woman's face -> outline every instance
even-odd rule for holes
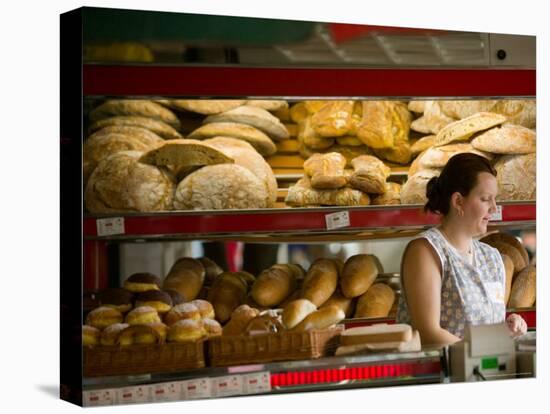
[[[479,235],[486,232],[490,216],[496,211],[496,199],[498,188],[496,179],[492,174],[485,172],[478,174],[477,183],[468,196],[463,198],[463,208],[464,214],[462,218],[464,223],[473,235]]]

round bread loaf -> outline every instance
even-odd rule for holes
[[[116,309],[122,313],[126,313],[132,308],[133,294],[129,291],[125,289],[119,288],[110,288],[99,292],[97,295],[97,297],[101,306],[110,307]]]
[[[188,303],[183,303],[173,307],[164,317],[164,322],[170,326],[180,320],[188,319],[199,320],[201,319],[201,314],[198,308],[194,304]]]
[[[192,342],[197,341],[201,339],[206,336],[206,332],[201,322],[197,320],[189,319],[185,319],[183,320],[179,320],[169,327],[168,335],[167,338],[169,342]]]
[[[366,254],[358,254],[349,258],[345,263],[340,282],[340,287],[343,295],[348,298],[352,298],[357,297],[365,293],[372,284],[378,275],[378,267],[376,263],[377,260],[375,256]]]
[[[167,292],[156,290],[151,290],[143,292],[136,294],[135,305],[136,307],[145,306],[149,306],[155,309],[159,314],[163,314],[169,311],[173,307],[171,296]]]
[[[89,178],[85,191],[85,201],[87,210],[92,213],[141,212],[159,211],[171,209],[175,186],[174,176],[166,169],[137,162],[142,153],[137,151],[122,151],[111,155],[101,160]]]
[[[372,318],[387,317],[391,309],[395,299],[395,293],[391,287],[383,283],[375,283],[362,295],[359,297],[356,308],[355,317],[358,318]]]
[[[536,200],[536,153],[521,155],[506,155],[499,158],[494,167],[497,173],[497,179],[498,191],[497,200]]]
[[[523,269],[520,273],[516,275],[513,281],[511,289],[510,298],[508,304],[509,308],[524,308],[533,306],[536,300],[536,266],[530,265]]]
[[[296,289],[296,280],[291,270],[287,267],[271,267],[263,271],[262,271],[254,283],[251,290],[251,295],[255,302],[263,306],[269,307],[278,305]]]
[[[178,130],[181,125],[177,116],[170,110],[150,100],[138,99],[112,99],[105,102],[92,110],[89,114],[89,119],[91,123],[107,118],[115,116],[140,116],[150,118],[167,123]]]
[[[124,284],[124,288],[129,291],[135,293],[144,292],[150,290],[160,290],[161,282],[160,278],[150,273],[134,273],[125,280]]]
[[[97,121],[90,126],[88,131],[91,133],[104,128],[112,126],[122,126],[143,128],[155,133],[163,139],[183,139],[182,135],[175,129],[171,126],[164,122],[150,118],[138,116],[114,116]]]
[[[305,331],[313,329],[323,329],[328,328],[338,323],[346,317],[344,311],[335,305],[331,306],[324,307],[316,311],[311,313],[301,322],[296,326],[295,326],[293,330],[298,331]]]
[[[83,325],[82,330],[82,342],[83,346],[93,346],[98,344],[100,339],[101,331],[98,329],[92,326],[88,325]]]
[[[311,301],[315,306],[320,307],[325,301],[329,299],[336,289],[338,282],[338,268],[335,262],[329,259],[317,259],[311,266],[306,275],[302,288],[302,297]]]
[[[486,243],[490,245],[493,241],[502,242],[509,244],[518,250],[524,260],[525,264],[529,264],[529,257],[528,253],[526,249],[523,245],[516,237],[511,234],[502,232],[498,232],[496,233],[490,234],[482,238],[480,241]]]
[[[298,299],[291,302],[283,309],[282,318],[282,322],[286,329],[292,329],[308,316],[311,313],[317,310],[316,306],[313,303],[306,299]]]
[[[215,317],[215,312],[213,307],[211,303],[205,300],[200,299],[196,299],[188,303],[196,306],[199,311],[201,318],[212,319],[216,318]]]
[[[102,306],[91,311],[87,316],[86,320],[86,324],[94,327],[101,330],[112,324],[119,323],[123,321],[123,316],[121,312],[113,308],[107,307]]]
[[[245,104],[247,100],[238,100],[224,99],[220,100],[210,99],[182,100],[184,99],[172,99],[167,101],[168,105],[176,109],[198,113],[206,115],[218,114],[238,107]]]
[[[141,306],[133,309],[126,315],[125,322],[131,325],[146,324],[161,321],[156,309],[149,306]]]
[[[104,329],[101,333],[100,341],[102,345],[109,346],[113,346],[118,344],[118,340],[119,336],[123,330],[131,325],[124,323],[117,323],[109,326]]]

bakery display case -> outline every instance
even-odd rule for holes
[[[305,267],[272,263],[251,276],[234,264],[219,269],[209,282],[206,262],[200,282],[188,270],[201,256],[193,253],[168,264],[166,256],[144,254],[144,259],[162,262],[164,281],[140,270],[134,284],[122,270],[131,256],[124,256],[123,247],[214,242],[227,245],[249,243],[289,250],[287,246],[358,245],[361,255],[383,240],[405,241],[439,222],[439,216],[422,211],[422,173],[440,170],[449,156],[442,152],[445,127],[490,112],[492,119],[468,135],[494,128],[513,118],[530,144],[535,141],[535,75],[534,58],[514,53],[535,39],[500,35],[269,20],[262,41],[246,43],[263,22],[217,16],[191,16],[202,19],[219,19],[219,28],[200,34],[189,28],[171,33],[158,28],[168,21],[183,21],[191,15],[83,8],[71,15],[74,25],[84,27],[83,63],[71,67],[82,72],[79,121],[62,128],[62,160],[83,159],[79,187],[83,211],[81,230],[82,278],[62,290],[62,336],[70,331],[71,342],[61,344],[81,367],[61,380],[67,387],[64,398],[88,406],[382,386],[449,382],[448,350],[444,348],[389,348],[361,354],[339,355],[337,350],[343,330],[394,323],[400,275],[376,266],[370,285],[387,289],[391,297],[384,315],[341,311],[330,326],[298,333],[274,327],[288,299],[308,297],[319,311],[335,289],[320,301],[306,295],[309,269],[331,259],[338,286],[351,255],[337,261],[326,249]],[[165,328],[121,328],[132,345],[124,349],[120,332],[115,347],[103,342],[102,330],[78,333],[83,323],[95,327],[94,312],[107,302],[104,291],[130,290],[135,308],[170,303],[166,310],[158,311],[165,323],[169,313],[191,301],[207,302],[216,310],[216,322],[195,342],[179,342],[171,337],[191,335],[191,320],[214,320],[214,316],[178,316]],[[516,169],[532,175],[529,184],[510,189],[511,177],[499,187],[508,190],[491,221],[488,232],[512,233],[536,228],[533,148],[502,155],[502,151],[469,147],[468,152],[479,152],[502,164],[503,177]],[[216,336],[232,322],[232,311],[246,304],[261,310],[264,319],[246,332],[265,329],[279,335]],[[534,282],[534,271],[522,272],[532,260],[524,248],[511,253],[511,274],[522,275],[522,285]],[[535,301],[519,296],[506,311],[522,315],[532,332],[536,329]],[[288,278],[288,289],[277,299],[270,298],[280,289],[270,285],[257,294],[260,276],[271,272],[273,278]],[[120,26],[107,24],[119,18],[148,23],[151,33],[120,33]],[[150,283],[157,293],[171,288],[184,299],[147,298],[134,286]],[[331,153],[338,155],[327,181],[320,172]],[[224,38],[224,30],[244,21],[247,25],[233,38]],[[371,177],[381,175],[381,191],[374,190],[361,174]],[[73,349],[88,334],[93,338],[80,354]],[[130,323],[122,311],[108,325]],[[397,187],[397,195],[379,199],[389,187]],[[73,317],[65,314],[79,308],[78,328]],[[219,304],[236,298],[229,311]],[[69,290],[83,292],[82,298],[69,297]],[[368,123],[385,117],[388,121],[381,126]],[[504,166],[505,157],[522,166]],[[94,33],[105,20],[104,31]],[[139,343],[138,337],[154,341]]]

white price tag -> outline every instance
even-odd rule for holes
[[[491,215],[489,220],[492,221],[502,221],[502,207],[501,205],[497,205],[496,207],[496,211]]]
[[[212,378],[212,385],[213,397],[220,397],[236,395],[243,395],[243,381],[241,375],[233,375],[222,377]]]
[[[211,383],[210,379],[206,378],[196,379],[184,381],[181,384],[181,393],[182,399],[192,399],[209,398],[212,396],[211,387]]]
[[[124,217],[116,217],[112,218],[105,218],[96,220],[97,232],[98,236],[105,236],[123,234],[125,233],[124,221]]]
[[[140,385],[142,386],[127,387],[121,388],[117,390],[118,403],[120,404],[141,403],[150,402],[150,385]]]
[[[179,382],[171,382],[167,383],[161,383],[152,385],[152,398],[154,402],[163,401],[177,401],[181,399],[181,386]]]
[[[328,230],[330,230],[344,227],[348,227],[350,224],[349,211],[340,211],[342,212],[337,212],[325,215],[326,226]]]
[[[269,372],[256,372],[258,373],[248,374],[243,376],[244,390],[244,394],[250,394],[263,393],[271,391],[270,378]]]
[[[116,400],[115,393],[115,389],[106,389],[102,390],[83,391],[83,405],[87,407],[92,406],[97,406],[114,405]]]

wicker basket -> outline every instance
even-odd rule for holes
[[[344,327],[337,327],[329,329],[304,331],[300,332],[286,331],[270,334],[251,336],[222,336],[211,338],[208,345],[209,362],[210,366],[222,366],[292,360],[313,359],[333,354],[339,343],[339,337]]]
[[[102,346],[84,347],[83,354],[83,369],[85,377],[128,375],[137,375],[141,374],[179,371],[189,369],[203,368],[205,364],[204,347],[204,340],[195,342],[181,343],[169,343],[154,345],[134,345],[122,347]]]

